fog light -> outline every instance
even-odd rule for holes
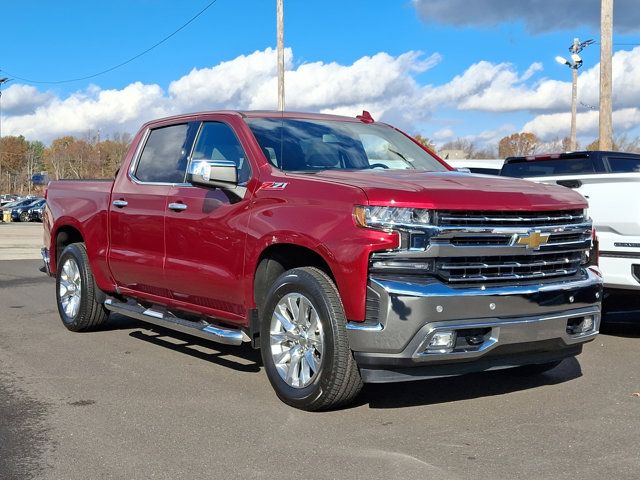
[[[594,328],[594,317],[592,316],[586,316],[581,324],[580,333],[586,333],[592,331]]]
[[[455,344],[456,340],[456,331],[440,331],[433,334],[432,338],[431,338],[427,347],[427,351],[440,351],[441,353],[445,353],[452,350]]]
[[[591,332],[595,331],[595,317],[591,315],[581,317],[574,317],[568,320],[567,325],[567,333],[571,335],[582,335]]]

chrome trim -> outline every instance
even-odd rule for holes
[[[124,200],[116,200],[112,202],[112,205],[118,208],[122,208],[127,206],[128,204],[128,202]]]
[[[378,332],[383,331],[384,327],[381,323],[371,324],[365,324],[357,322],[347,322],[346,327],[347,330],[356,331]]]
[[[188,207],[186,204],[173,202],[168,204],[168,209],[172,210],[177,212],[186,210]]]
[[[468,296],[476,297],[481,296],[505,296],[534,294],[540,292],[565,291],[587,287],[602,283],[599,277],[590,270],[586,270],[585,277],[576,280],[547,284],[519,285],[478,286],[466,288],[453,288],[441,282],[436,281],[428,284],[423,284],[404,282],[387,279],[370,278],[370,283],[379,287],[388,294],[395,294],[405,296],[423,296],[454,297],[458,298]]]
[[[502,217],[480,216],[468,216],[464,217],[452,215],[450,213],[438,215],[439,222],[454,221],[452,220],[463,221],[482,222],[486,223],[497,222],[546,222],[566,220],[571,221],[575,220],[580,221],[584,221],[585,217],[584,215],[547,216],[531,217],[512,217],[508,216]]]
[[[550,339],[559,338],[567,345],[572,345],[589,341],[597,336],[600,323],[600,308],[589,308],[557,315],[522,318],[510,320],[500,320],[461,322],[443,322],[431,324],[423,340],[413,354],[416,357],[421,357],[432,361],[476,358],[481,356],[500,345],[526,343]],[[439,331],[445,331],[475,329],[482,329],[490,328],[491,337],[476,348],[463,351],[455,351],[444,353],[437,352],[433,353],[425,352],[426,347],[434,334]],[[594,322],[594,329],[578,334],[566,334],[567,321],[572,318],[593,316]]]
[[[224,344],[233,345],[240,345],[244,342],[249,342],[250,339],[246,333],[239,329],[224,328],[207,322],[195,322],[182,319],[173,315],[169,312],[163,312],[135,304],[120,302],[112,298],[107,298],[104,303],[105,308],[111,311],[151,324],[191,335]]]
[[[41,256],[43,261],[45,272],[47,275],[52,276],[51,270],[50,267],[50,259],[49,252],[48,248],[42,246],[41,251]]]
[[[380,325],[373,328],[347,328],[351,350],[372,353],[395,354],[402,351],[411,341],[416,349],[427,333],[422,333],[423,337],[415,338],[419,331],[427,326],[440,323],[452,325],[464,323],[507,322],[532,317],[551,317],[568,313],[572,315],[583,309],[598,309],[602,295],[602,279],[590,270],[583,270],[580,279],[532,282],[526,285],[499,284],[492,286],[476,285],[460,287],[445,283],[431,277],[389,276],[369,277],[369,287],[380,297],[376,320]]]

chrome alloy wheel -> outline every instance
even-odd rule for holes
[[[316,309],[307,297],[298,293],[289,293],[282,298],[276,306],[270,324],[270,343],[272,357],[276,368],[281,378],[290,386],[296,388],[302,388],[307,386],[316,378],[320,369],[323,351],[323,337],[322,326]]]
[[[59,284],[59,297],[61,305],[68,318],[73,319],[77,314],[79,310],[82,290],[80,273],[78,265],[73,258],[67,258],[62,267]]]

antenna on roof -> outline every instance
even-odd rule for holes
[[[363,110],[362,114],[355,117],[364,123],[374,123],[375,121],[369,112],[365,110]]]

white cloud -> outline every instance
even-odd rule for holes
[[[453,130],[449,128],[444,128],[434,132],[432,135],[433,140],[440,142],[445,142],[454,138],[455,138],[455,134]]]
[[[484,60],[472,65],[464,72],[445,84],[427,89],[422,101],[427,104],[450,104],[461,110],[476,110],[490,112],[503,112],[539,109],[550,109],[557,105],[559,100],[565,98],[561,95],[567,88],[570,95],[570,85],[564,82],[549,80],[530,86],[526,82],[542,69],[541,63],[533,63],[523,75],[519,75],[511,64],[506,63],[494,64]]]
[[[41,92],[35,87],[28,85],[18,84],[14,84],[2,91],[2,108],[5,114],[14,115],[22,115],[33,112],[39,107],[47,104],[55,96],[50,92]]]
[[[94,86],[83,92],[74,93],[65,99],[55,98],[43,106],[38,107],[32,114],[9,116],[3,120],[3,134],[23,135],[30,139],[36,139],[48,142],[56,137],[66,135],[80,135],[92,130],[101,130],[106,133],[135,131],[143,119],[149,119],[170,113],[169,102],[158,85],[145,85],[137,81],[120,90],[101,90]]]
[[[167,92],[158,85],[146,85],[139,82],[133,83],[120,90],[103,90],[95,85],[64,98],[53,97],[27,114],[8,115],[3,120],[3,129],[6,134],[20,134],[47,142],[60,135],[81,135],[90,130],[100,130],[105,134],[121,131],[134,131],[147,120],[170,114],[217,109],[274,109],[277,102],[276,51],[268,48],[207,68],[195,69],[171,83]],[[367,108],[376,118],[392,119],[406,125],[428,116],[430,111],[415,107],[415,102],[423,88],[414,79],[415,75],[430,69],[441,60],[437,53],[426,57],[418,52],[408,52],[395,57],[385,53],[362,57],[350,65],[319,62],[305,63],[293,68],[293,54],[289,48],[285,54],[288,67],[286,74],[286,96],[288,109],[341,113],[352,116]]]
[[[548,141],[569,136],[570,117],[570,113],[560,113],[539,115],[524,125],[523,130],[534,133],[541,138]],[[599,118],[598,111],[588,111],[577,114],[576,120],[578,136],[590,141],[598,137],[599,123]],[[640,108],[623,108],[613,112],[613,122],[614,132],[622,132],[633,129],[640,124]]]
[[[421,18],[427,22],[442,23],[457,26],[493,26],[504,22],[520,21],[524,23],[528,30],[535,32],[543,32],[564,29],[571,29],[577,26],[599,27],[600,17],[600,0],[535,0],[411,0]],[[638,31],[640,23],[640,9],[638,9],[637,0],[614,0],[614,18],[616,30],[624,32],[631,31]]]
[[[347,65],[330,62],[312,62],[294,66],[292,50],[286,50],[286,96],[288,109],[341,114],[352,116],[366,109],[376,118],[396,125],[412,133],[420,132],[441,142],[462,136],[486,145],[516,131],[532,131],[546,140],[566,136],[569,124],[570,90],[569,71],[565,82],[541,78],[542,64],[533,63],[521,73],[510,63],[477,62],[445,84],[421,85],[416,78],[442,61],[438,54],[427,56],[416,51],[395,56],[383,53],[363,57]],[[133,83],[121,89],[104,90],[94,85],[65,97],[59,97],[26,85],[13,85],[3,93],[3,134],[20,135],[48,142],[61,135],[83,135],[89,131],[100,131],[105,135],[116,132],[134,132],[147,120],[177,113],[219,109],[274,109],[276,105],[276,51],[269,47],[207,68],[195,69],[170,84],[167,90],[156,84]],[[635,128],[638,123],[637,107],[640,103],[640,47],[630,51],[617,51],[613,58],[614,124],[618,135]],[[582,71],[579,80],[579,101],[591,105],[598,105],[599,65]],[[598,112],[581,112],[578,119],[579,135],[594,135]],[[518,122],[524,122],[523,128],[503,123],[515,123],[513,115],[496,120],[496,114],[510,114],[520,112]],[[447,117],[451,118],[451,110],[458,110],[455,121],[443,121]],[[477,122],[484,113],[492,120]],[[473,124],[464,118],[473,112]]]

